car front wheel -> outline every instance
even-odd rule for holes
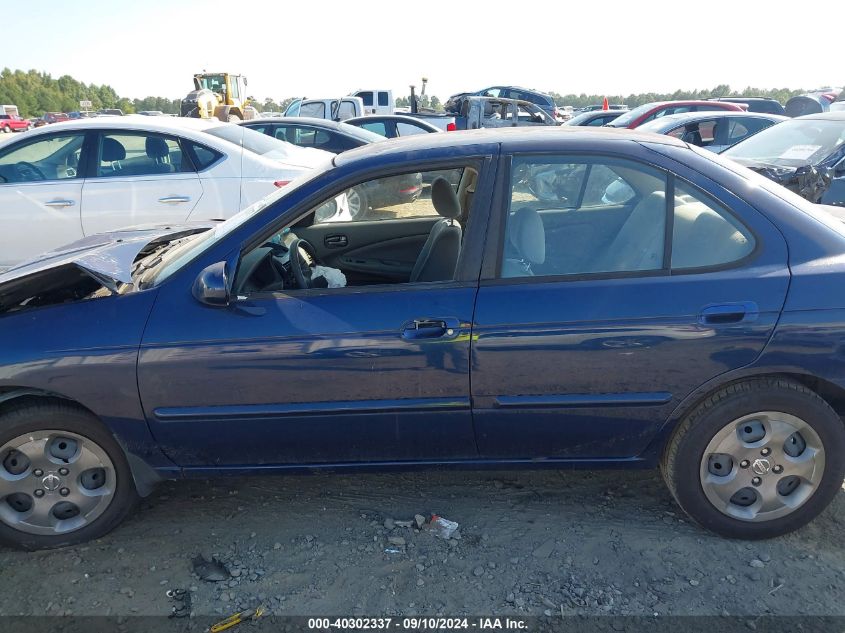
[[[45,549],[75,544],[102,536],[116,526],[134,505],[137,495],[125,455],[115,440],[90,413],[68,404],[56,403],[21,406],[0,416],[0,542],[23,549]]]
[[[745,381],[727,386],[705,400],[683,420],[668,443],[661,465],[661,471],[670,490],[681,507],[701,525],[719,534],[734,538],[757,539],[778,536],[803,526],[825,509],[840,490],[845,472],[845,427],[842,420],[826,401],[805,386],[787,379],[766,378]]]

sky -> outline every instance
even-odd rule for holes
[[[513,84],[545,91],[612,95],[715,87],[726,83],[738,90],[750,85],[761,88],[813,88],[845,85],[845,69],[833,60],[840,58],[839,37],[824,34],[827,23],[835,34],[845,19],[845,0],[810,0],[811,11],[796,11],[787,3],[758,0],[709,0],[705,2],[646,0],[499,2],[390,1],[294,3],[175,0],[149,0],[123,3],[88,0],[71,8],[21,11],[0,30],[0,68],[44,71],[56,78],[66,73],[85,83],[110,84],[121,96],[182,98],[192,87],[192,74],[203,71],[241,73],[249,78],[248,94],[257,98],[334,97],[362,89],[392,89],[395,96],[407,95],[409,83],[419,86],[421,76],[429,79],[427,92],[444,99],[451,94],[499,84]]]

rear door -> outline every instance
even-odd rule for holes
[[[82,191],[82,226],[84,233],[88,235],[134,225],[185,222],[203,194],[203,189],[193,164],[176,137],[157,133],[115,130],[99,132],[95,147],[96,153]]]
[[[577,165],[614,172],[625,186],[614,184],[615,194],[598,196],[598,204],[569,209],[534,195],[521,178],[504,178],[512,184],[500,215],[504,227],[497,238],[489,238],[475,316],[472,381],[474,420],[482,458],[552,459],[633,458],[642,452],[679,402],[694,389],[723,372],[752,363],[769,339],[782,307],[789,280],[786,246],[778,231],[756,211],[700,175],[675,163],[650,164],[654,155],[637,148],[630,160],[592,155],[513,155],[512,171],[558,168],[566,175]],[[570,222],[576,231],[559,230]]]

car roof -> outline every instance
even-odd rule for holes
[[[759,112],[710,110],[712,111],[704,111],[680,113],[668,115],[655,119],[645,124],[653,127],[651,129],[664,126],[659,124],[680,124],[717,118],[761,118],[777,122],[787,120],[790,118],[785,116]]]
[[[546,126],[526,127],[490,128],[465,131],[449,132],[442,134],[421,134],[396,138],[350,150],[335,157],[334,164],[338,166],[350,164],[360,159],[364,160],[377,155],[383,158],[415,152],[441,148],[457,149],[494,144],[510,145],[523,144],[536,144],[537,149],[548,149],[561,143],[561,141],[576,143],[612,144],[621,141],[635,141],[661,144],[684,148],[689,148],[687,144],[673,137],[641,132],[634,130],[600,127],[566,126]]]
[[[405,122],[414,125],[439,131],[443,131],[425,120],[410,116],[398,114],[389,115],[385,114],[379,115],[370,115],[355,117],[346,120],[345,123],[349,125],[356,123],[362,122],[382,120],[398,122]]]
[[[286,122],[292,124],[305,124],[332,130],[342,129],[340,123],[332,120],[314,117],[259,117],[251,119],[245,120],[238,123],[240,125],[246,125],[254,123],[271,123],[278,124]]]
[[[80,130],[92,128],[107,127],[111,129],[141,129],[152,131],[167,132],[181,129],[188,130],[202,131],[212,127],[227,124],[214,119],[204,119],[181,117],[150,117],[142,115],[127,115],[120,117],[94,117],[62,122],[30,132],[34,134],[43,134],[52,132],[56,130]]]
[[[820,113],[815,113],[798,117],[796,117],[796,120],[800,119],[802,120],[809,119],[822,120],[845,121],[845,110],[839,110],[837,111],[832,111]]]
[[[252,123],[262,123],[280,125],[288,124],[293,125],[306,125],[327,130],[331,130],[340,134],[370,143],[374,141],[373,134],[356,126],[321,118],[311,117],[264,117],[262,118],[252,119],[240,122],[238,125],[248,125]]]

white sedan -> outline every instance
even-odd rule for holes
[[[299,175],[332,158],[332,154],[318,150],[300,148],[242,127],[213,120],[160,117],[129,116],[88,119],[51,125],[25,133],[0,146],[0,270],[91,234],[137,225],[226,219]]]

